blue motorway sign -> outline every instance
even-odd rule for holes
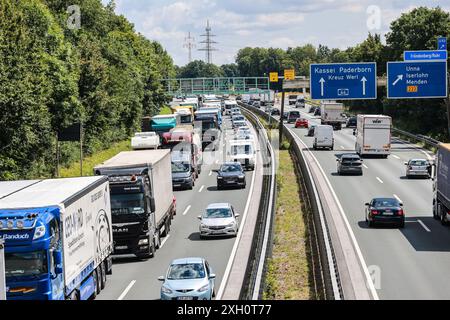
[[[447,38],[445,37],[439,37],[438,40],[438,50],[447,50]]]
[[[429,50],[424,50],[426,51],[405,51],[404,54],[404,61],[436,61],[440,60],[441,61],[446,61],[447,59],[447,50],[437,50],[433,51]]]
[[[387,69],[388,76],[387,79],[387,95],[389,99],[412,98],[445,98],[448,94],[447,71],[447,61],[436,61],[432,62],[428,61],[426,62],[388,62]]]
[[[377,99],[376,65],[375,61],[367,63],[348,63],[326,64],[310,64],[310,81],[311,99],[322,100],[343,100],[366,99]]]

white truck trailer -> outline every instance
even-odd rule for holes
[[[331,102],[327,102],[323,101],[320,106],[321,110],[321,125],[330,125],[336,130],[341,130],[343,124],[346,123],[346,119],[343,115],[344,111],[343,103]]]
[[[370,155],[379,155],[386,158],[389,156],[391,149],[391,141],[392,119],[391,117],[383,115],[357,115],[357,128],[355,133],[356,137],[355,151],[361,156]]]

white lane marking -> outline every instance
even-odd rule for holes
[[[393,157],[397,159],[399,159],[401,158],[396,155],[392,154],[392,158]]]
[[[419,219],[417,220],[422,227],[428,232],[431,232],[431,230]]]
[[[245,224],[252,195],[254,187],[256,168],[256,162],[255,165],[255,170],[253,170],[252,177],[251,185],[249,191],[247,200],[242,219],[239,224],[239,229],[238,234],[236,237],[232,251],[226,267],[223,278],[216,296],[216,300],[221,300],[223,294],[231,271],[231,268],[235,258]]]
[[[368,167],[364,164],[361,165],[365,168],[368,169]]]
[[[170,236],[170,234],[168,234],[161,243],[159,249],[161,249],[166,242]]]
[[[375,178],[382,184],[385,183],[378,177]]]
[[[417,150],[426,155],[428,160],[433,160],[433,157],[426,151],[411,144],[407,143],[402,140],[397,138],[398,140],[401,144],[409,146],[414,149]]]
[[[189,210],[190,210],[191,206],[192,205],[188,205],[188,206],[185,210],[182,215],[184,215],[182,216],[186,215]]]
[[[199,190],[198,193],[199,191],[199,193],[203,191],[204,187],[204,185],[202,185]]]
[[[132,287],[136,282],[136,280],[132,280],[130,283],[122,293],[117,300],[122,300],[126,295]]]
[[[392,195],[400,202],[403,203],[403,201],[395,194]]]
[[[211,170],[209,173],[209,176],[211,176],[213,172]]]
[[[301,142],[306,149],[310,154],[315,161],[319,168],[327,184],[330,189],[337,204],[341,215],[343,219],[351,238],[353,243],[359,259],[363,268],[364,273],[366,277],[366,282],[368,285],[374,299],[375,300],[379,300],[377,292],[375,288],[373,280],[370,274],[366,263],[362,254],[362,252],[352,229],[342,206],[333,187],[332,187],[331,183],[322,167],[317,159],[313,153],[309,151],[308,147],[298,136],[294,135],[292,129],[291,132],[299,142]]]

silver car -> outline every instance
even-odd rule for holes
[[[404,163],[406,166],[406,177],[409,178],[414,176],[417,177],[423,177],[430,178],[431,174],[431,165],[429,161],[425,159],[412,159]]]
[[[236,213],[232,205],[228,203],[217,203],[213,204],[210,204],[206,209],[203,215],[198,216],[200,223],[199,230],[201,239],[207,236],[236,236],[238,232],[239,228],[238,224],[237,219],[240,215]]]

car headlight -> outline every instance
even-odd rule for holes
[[[225,227],[230,228],[235,226],[235,222],[233,222],[229,224]]]
[[[237,177],[240,179],[244,179],[245,177],[245,175],[241,175]]]
[[[201,224],[200,227],[202,229],[206,229],[209,227],[207,225],[203,224]]]
[[[149,239],[147,238],[145,239],[138,240],[140,241],[138,243],[139,247],[141,245],[146,245],[150,242],[148,241]]]
[[[173,291],[167,287],[166,286],[162,286],[161,289],[162,292],[166,294],[171,294]]]
[[[198,292],[204,292],[208,290],[209,288],[209,284],[207,284],[198,289]]]
[[[44,236],[46,231],[46,227],[43,225],[39,226],[35,229],[34,237],[33,235],[33,240],[39,239],[40,238]]]
[[[223,179],[223,177],[219,176],[218,175],[217,179]]]

